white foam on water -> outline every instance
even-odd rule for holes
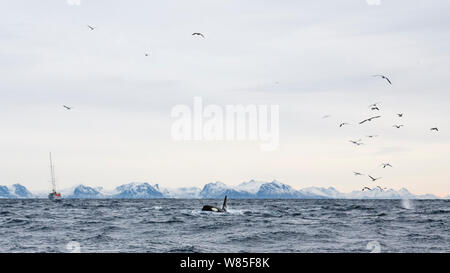
[[[234,215],[242,215],[248,210],[243,210],[233,209],[227,208],[227,209],[226,213]]]
[[[411,199],[402,199],[401,204],[404,209],[408,209],[409,210],[414,209],[414,207],[413,203]]]

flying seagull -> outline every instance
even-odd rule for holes
[[[89,25],[87,25],[90,30],[93,31],[95,28]]]
[[[389,167],[393,167],[391,164],[387,163],[383,163],[380,165],[384,168]]]
[[[70,110],[74,107],[65,106],[67,105],[62,105],[65,109]]]
[[[360,124],[362,124],[368,121],[373,121],[371,120],[379,118],[382,116],[375,116],[364,120],[359,123]]]
[[[357,172],[353,172],[355,176],[360,176],[364,175],[364,174]]]
[[[386,79],[389,84],[392,84],[389,78],[383,75],[372,75],[375,77],[380,77],[384,79]]]
[[[369,108],[373,107],[377,107],[380,103],[381,105],[381,102],[375,102],[377,103],[372,103],[374,104],[369,105]]]
[[[372,189],[368,187],[365,187],[361,190],[363,191],[367,190],[372,191]]]
[[[380,189],[380,191],[383,191],[387,189],[388,188],[383,188],[379,186],[376,187]]]
[[[397,116],[399,117],[403,117],[403,113],[398,113]]]
[[[379,111],[380,109],[376,106],[375,106],[371,107],[372,112],[374,110],[375,110]]]
[[[394,127],[398,129],[399,129],[405,125],[393,125],[393,127]]]
[[[145,53],[145,56],[149,56],[149,54],[147,53]]]
[[[351,125],[348,123],[342,123],[338,126],[341,127],[342,127],[346,125]]]
[[[378,135],[367,135],[368,138],[371,138],[378,137]]]
[[[191,34],[195,36],[196,35],[203,37],[201,38],[205,38],[203,34],[198,32],[193,33]]]
[[[372,181],[373,182],[377,181],[377,180],[381,179],[381,177],[377,178],[371,177],[373,176],[368,175],[368,176]]]
[[[433,131],[438,131],[440,130],[436,127],[434,127],[429,130]]]
[[[359,142],[362,140],[361,139],[354,141],[352,140],[348,141],[358,146],[363,145],[363,143]]]
[[[331,115],[326,115],[321,118],[325,119],[331,117]]]

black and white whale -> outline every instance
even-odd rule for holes
[[[206,211],[219,212],[226,212],[227,210],[227,196],[225,196],[224,201],[222,207],[223,208],[219,208],[214,206],[207,205],[203,206],[202,211]]]

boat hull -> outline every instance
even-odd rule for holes
[[[61,195],[56,193],[50,193],[48,197],[49,199],[50,200],[56,202],[61,201]]]

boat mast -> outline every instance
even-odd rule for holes
[[[51,176],[52,188],[53,192],[56,192],[56,181],[55,177],[54,168],[52,161],[52,156],[50,151],[50,166]]]

